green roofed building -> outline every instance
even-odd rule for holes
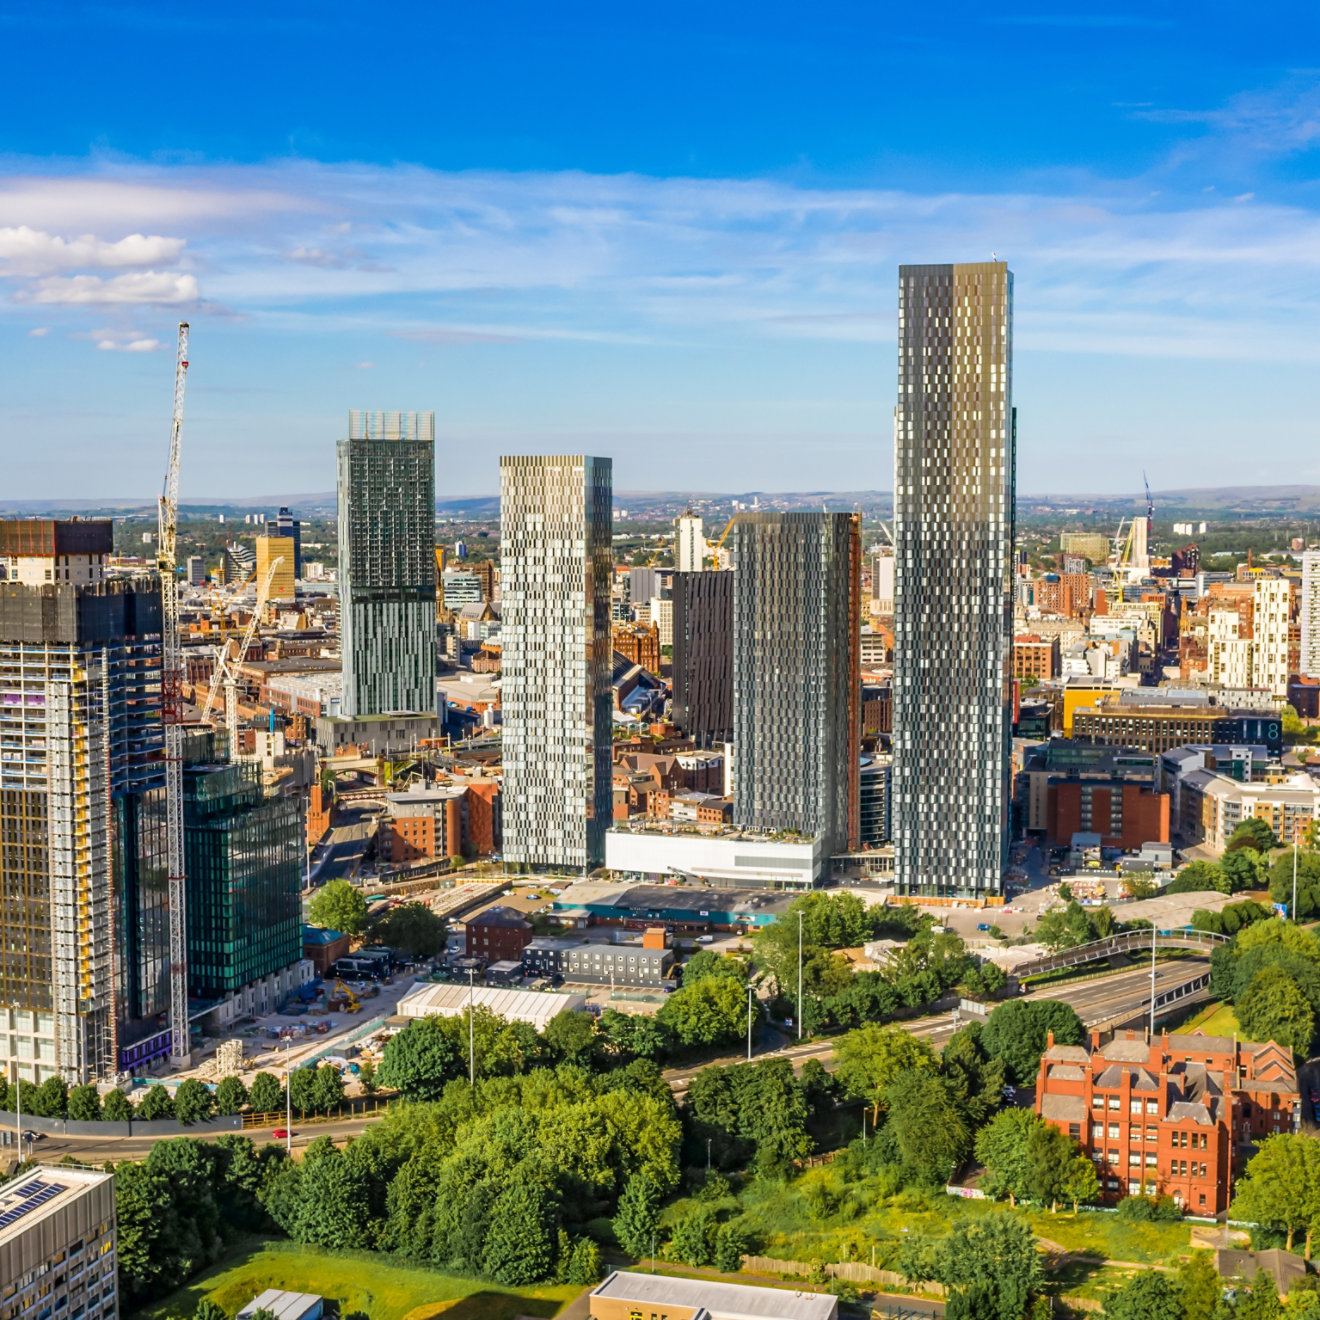
[[[209,739],[190,740],[185,756],[184,802],[188,911],[189,994],[197,1000],[231,1001],[222,1018],[273,1009],[302,979],[297,969],[302,957],[300,888],[304,843],[304,807],[297,797],[265,797],[257,763],[222,764],[210,759]]]

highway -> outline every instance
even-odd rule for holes
[[[1024,1000],[1058,998],[1070,1004],[1087,1026],[1128,1013],[1134,1013],[1149,1003],[1150,969],[1146,967],[1032,992]],[[107,1160],[143,1159],[160,1137],[45,1138],[38,1142],[33,1152],[45,1162],[55,1162],[67,1155],[83,1162],[100,1164]],[[832,1069],[837,1037],[784,1047],[780,1033],[764,1027],[754,1042],[754,1058],[785,1057],[798,1069],[808,1058],[819,1058],[827,1069]],[[375,1117],[326,1123],[294,1123],[294,1146],[301,1147],[323,1135],[339,1140],[359,1134],[368,1124],[378,1121]],[[1157,964],[1157,991],[1170,989],[1208,971],[1208,960],[1189,958]],[[663,1074],[678,1100],[683,1098],[693,1073],[702,1067],[746,1062],[745,1050],[666,1070]],[[898,1025],[940,1047],[957,1028],[949,1012],[908,1020]],[[242,1134],[259,1142],[272,1140],[272,1128],[245,1129]]]
[[[327,851],[317,865],[315,879],[318,886],[337,879],[345,879],[355,874],[361,864],[374,829],[378,808],[370,805],[346,803],[340,808],[340,820],[329,831]]]

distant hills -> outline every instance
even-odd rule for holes
[[[892,510],[891,492],[871,490],[849,491],[825,490],[792,492],[620,491],[614,492],[615,511],[626,511],[630,521],[671,518],[689,507],[711,521],[731,515],[735,500],[740,507],[776,511],[861,509],[868,516],[887,516]],[[1320,485],[1193,487],[1153,491],[1157,515],[1186,514],[1257,516],[1320,515]],[[60,515],[155,516],[155,497],[144,499],[70,500],[0,500],[0,516]],[[187,516],[259,510],[272,513],[284,505],[305,516],[333,516],[337,505],[334,491],[239,498],[202,503],[184,502],[180,509]],[[1136,510],[1145,506],[1143,493],[1107,494],[1034,493],[1018,491],[1019,513],[1057,514]],[[484,522],[499,517],[499,497],[494,494],[436,500],[438,517]]]

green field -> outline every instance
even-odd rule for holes
[[[402,1263],[389,1256],[366,1252],[337,1252],[280,1242],[263,1242],[212,1269],[158,1303],[138,1313],[140,1320],[164,1320],[168,1317],[190,1317],[200,1299],[208,1297],[230,1316],[267,1287],[313,1293],[335,1302],[342,1317],[358,1311],[375,1320],[425,1320],[434,1315],[449,1320],[512,1320],[517,1315],[550,1318],[583,1290],[575,1285],[546,1285],[517,1290],[484,1281],[450,1275]]]
[[[1188,1034],[1199,1031],[1207,1035],[1234,1036],[1239,1034],[1240,1030],[1232,1005],[1214,1003],[1207,1006],[1178,1028],[1179,1033]]]

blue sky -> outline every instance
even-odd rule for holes
[[[1143,467],[1157,487],[1320,481],[1316,384],[1320,353],[1320,11],[1312,4],[779,4],[394,4],[0,4],[0,497],[140,498],[157,489],[167,440],[174,323],[189,319],[193,340],[183,486],[184,499],[328,490],[348,407],[432,408],[437,413],[437,493],[493,493],[500,452],[583,451],[613,455],[617,489],[775,490],[889,488],[896,268],[900,262],[1007,258],[1015,272],[1021,491],[1137,492]]]

